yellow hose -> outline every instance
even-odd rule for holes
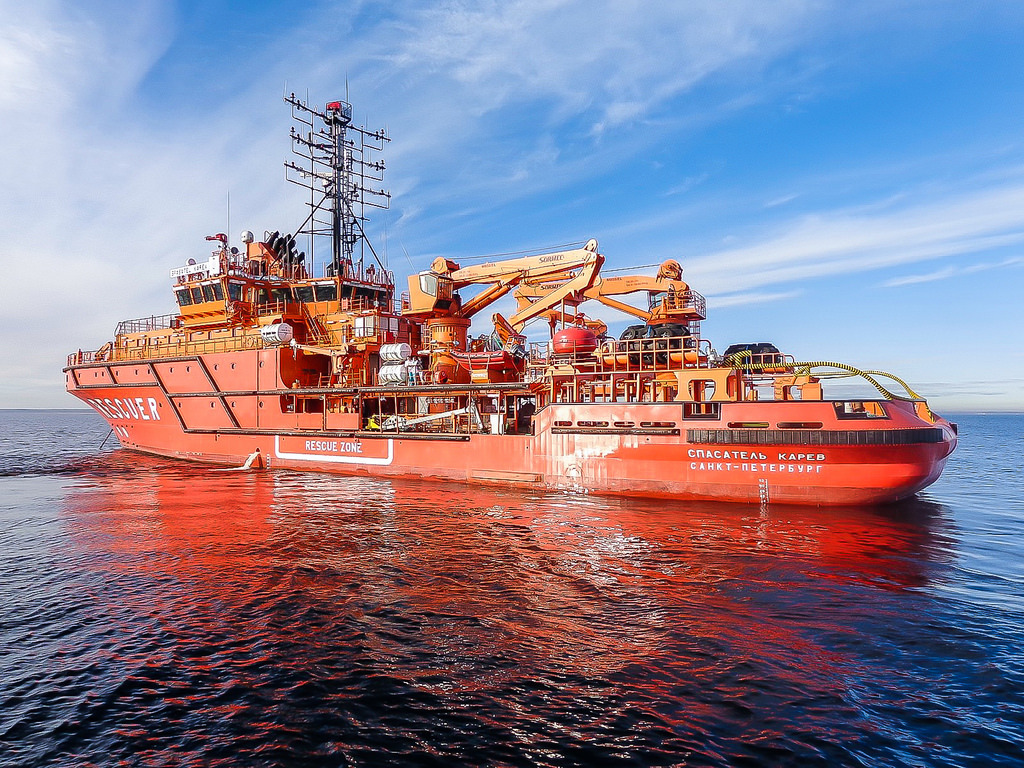
[[[729,356],[722,364],[728,366],[750,370],[777,369],[784,366],[793,368],[797,375],[811,375],[811,369],[821,367],[831,367],[846,372],[841,374],[826,372],[820,376],[833,376],[838,377],[851,376],[860,376],[877,389],[888,400],[902,400],[907,401],[924,399],[915,392],[900,378],[890,373],[874,370],[864,371],[845,364],[827,361],[801,362],[780,365],[776,363],[741,364],[744,359],[753,356],[749,349]],[[888,378],[900,384],[906,391],[909,397],[896,394],[888,390],[877,381],[876,376]]]

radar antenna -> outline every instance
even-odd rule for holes
[[[293,125],[290,131],[293,153],[303,161],[302,165],[292,161],[285,162],[286,180],[310,191],[310,214],[298,232],[311,237],[329,236],[332,244],[331,262],[327,270],[329,275],[340,274],[342,261],[352,264],[359,244],[358,263],[362,265],[367,248],[382,269],[386,269],[367,238],[363,225],[367,208],[389,209],[391,194],[378,186],[383,180],[385,165],[383,160],[375,159],[389,138],[384,129],[372,131],[352,123],[352,106],[346,101],[329,101],[322,111],[292,93],[284,99],[292,108]]]

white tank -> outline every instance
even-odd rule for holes
[[[406,384],[408,380],[406,369],[402,363],[388,363],[381,366],[378,372],[378,383],[381,385]]]
[[[260,332],[262,338],[265,344],[282,344],[290,342],[293,337],[293,329],[288,323],[277,323],[261,327]]]
[[[379,352],[380,358],[382,362],[391,363],[402,362],[411,357],[412,353],[411,346],[407,343],[395,343],[382,345]]]

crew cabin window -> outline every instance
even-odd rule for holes
[[[337,285],[334,283],[323,283],[315,285],[315,300],[319,302],[326,301],[335,301],[337,298]]]
[[[265,287],[260,286],[253,289],[253,302],[257,304],[265,304],[269,302],[269,295]]]
[[[197,286],[191,288],[191,296],[193,304],[199,304],[204,302],[203,294],[201,289]]]
[[[272,288],[271,291],[272,297],[274,301],[283,304],[287,304],[291,298],[290,293],[287,288],[280,287],[282,288]]]
[[[237,302],[242,300],[244,285],[243,283],[231,281],[228,285],[228,291],[230,299]]]
[[[314,292],[312,286],[304,285],[306,286],[297,286],[293,288],[294,299],[298,302],[310,302],[314,301]]]
[[[203,297],[206,302],[214,302],[212,301],[222,300],[223,295],[219,289],[220,285],[208,284],[204,284],[200,287],[202,288]],[[220,294],[219,298],[217,294]]]
[[[176,298],[179,305],[183,307],[193,304],[189,290],[183,288],[175,291]]]
[[[421,273],[419,276],[420,290],[425,294],[431,296],[437,296],[437,292],[438,280],[437,276],[431,273]]]

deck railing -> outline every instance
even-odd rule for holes
[[[180,316],[175,313],[158,316],[153,316],[121,321],[115,329],[115,336],[172,328],[181,327],[182,323]]]

